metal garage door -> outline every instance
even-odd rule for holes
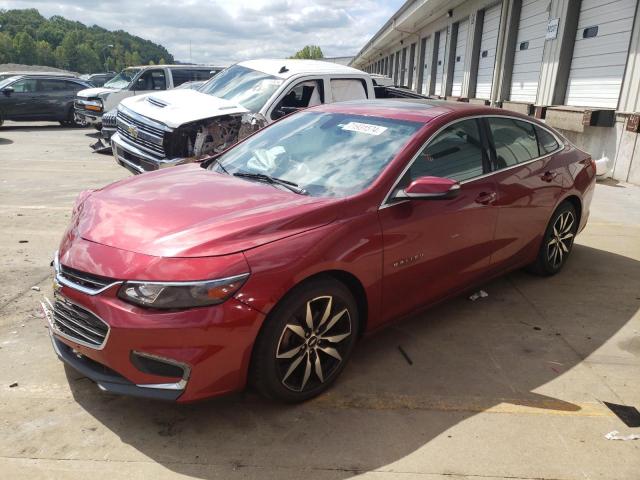
[[[410,89],[415,91],[417,87],[417,77],[416,73],[417,69],[416,70],[417,60],[417,43],[412,43],[410,47],[410,55],[409,68],[408,79],[409,77],[408,84]]]
[[[580,11],[576,38],[567,88],[566,105],[617,108],[626,63],[637,0],[596,1],[592,0],[583,0]]]
[[[432,47],[431,37],[427,37],[422,39],[420,56],[421,58],[420,67],[418,67],[422,69],[422,82],[421,93],[424,95],[428,95],[431,76],[431,65],[433,56]]]
[[[535,103],[537,93],[541,66],[549,17],[549,0],[523,0],[519,23],[513,69],[510,100]]]
[[[444,95],[443,80],[444,72],[445,54],[447,39],[447,27],[439,32],[439,39],[437,56],[436,73],[434,95]]]
[[[400,76],[400,58],[401,52],[400,50],[395,53],[394,66],[394,73],[393,77],[395,86],[399,84]]]
[[[401,52],[401,58],[400,85],[405,86],[406,84],[408,70],[407,66],[408,58],[407,51],[407,47],[404,47]]]
[[[475,98],[490,99],[495,63],[497,43],[499,31],[501,12],[501,3],[485,10],[482,28],[476,85]]]
[[[458,23],[458,28],[456,45],[454,61],[454,65],[451,96],[461,96],[462,92],[462,87],[464,75],[464,70],[466,54],[466,50],[468,37],[468,30],[469,24],[467,20],[463,20]]]

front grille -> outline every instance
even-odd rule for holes
[[[59,264],[58,276],[74,284],[79,285],[85,288],[98,291],[116,282],[116,280],[106,277],[99,276],[76,270]]]
[[[120,135],[131,143],[147,151],[153,155],[165,158],[165,153],[163,145],[164,133],[162,130],[146,124],[126,114],[119,110],[117,114],[117,130]]]
[[[117,123],[117,110],[114,109],[106,113],[102,116],[102,124],[103,128],[114,128],[115,130]]]
[[[57,295],[54,302],[51,318],[53,327],[65,336],[82,344],[95,348],[100,348],[105,341],[109,330],[109,326],[95,315],[89,311]]]

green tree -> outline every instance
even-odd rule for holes
[[[319,46],[313,45],[307,45],[301,50],[300,50],[294,55],[289,58],[296,59],[320,59],[324,58],[323,52]]]
[[[142,65],[151,62],[174,63],[173,56],[162,46],[120,30],[116,31],[109,31],[96,25],[88,26],[76,21],[72,21],[60,16],[53,16],[48,19],[40,15],[36,9],[4,10],[0,9],[0,62],[13,62],[33,64],[52,65],[62,68],[86,73],[104,69],[118,70],[130,65]]]
[[[56,59],[53,50],[48,42],[44,40],[39,40],[36,44],[36,60],[38,65],[51,66],[56,66]]]
[[[8,63],[13,62],[14,53],[13,42],[10,36],[4,32],[0,32],[0,63]]]
[[[23,64],[32,65],[37,63],[36,45],[35,42],[29,33],[25,32],[20,32],[14,37],[13,44],[15,52],[16,61]]]

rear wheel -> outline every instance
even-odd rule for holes
[[[257,340],[252,361],[252,380],[257,389],[265,396],[288,402],[298,402],[312,398],[327,389],[339,375],[351,354],[357,336],[359,320],[356,304],[352,294],[343,284],[329,278],[321,278],[303,284],[288,295],[273,311],[267,319]]]
[[[565,264],[571,252],[578,225],[578,220],[574,206],[569,202],[563,202],[554,213],[546,229],[536,262],[530,266],[530,270],[538,275],[547,276],[553,275],[559,272]]]

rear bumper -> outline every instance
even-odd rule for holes
[[[132,173],[137,174],[177,165],[188,163],[188,159],[181,158],[167,159],[155,157],[123,139],[121,135],[115,133],[111,138],[112,150],[117,163],[131,171]]]

